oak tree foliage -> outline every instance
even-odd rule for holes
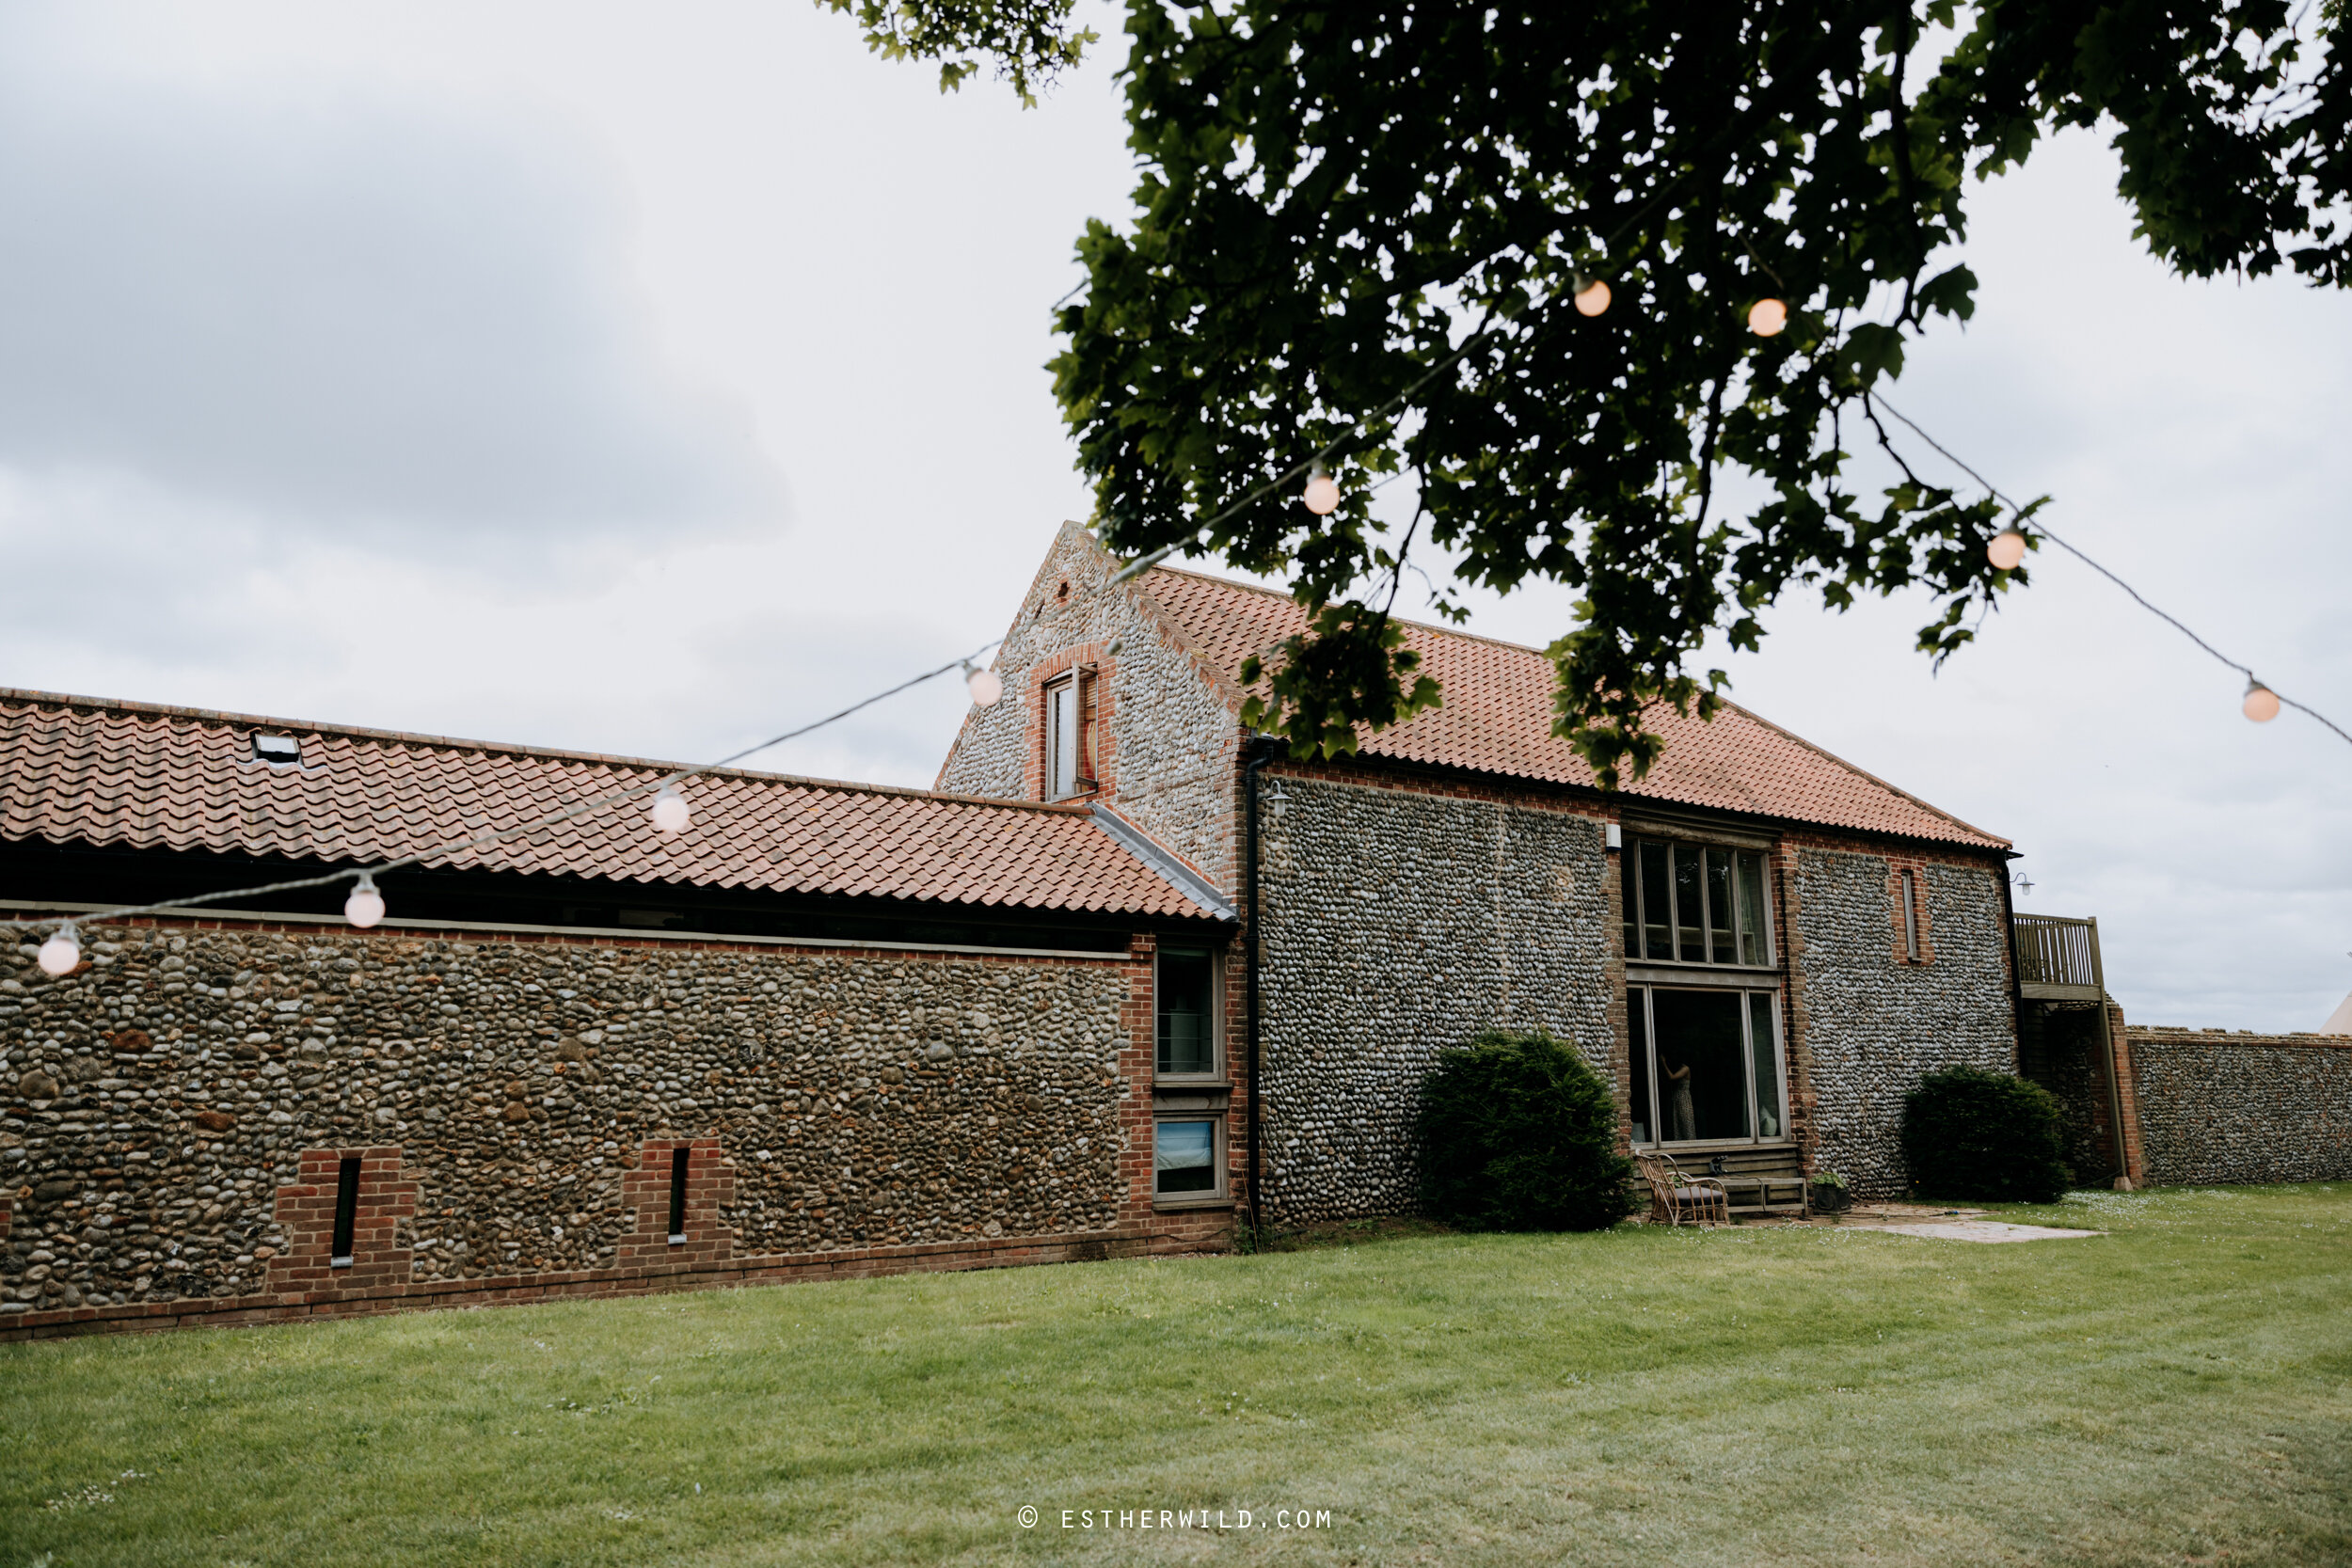
[[[1050,366],[1110,548],[1134,555],[1170,544],[1288,579],[1313,617],[1310,633],[1265,653],[1260,720],[1303,752],[1350,751],[1358,735],[1442,700],[1389,618],[1414,544],[1434,540],[1466,581],[1502,591],[1539,578],[1578,589],[1577,623],[1548,650],[1559,672],[1556,726],[1612,784],[1659,754],[1643,713],[1660,702],[1711,716],[1724,677],[1687,666],[1711,630],[1754,649],[1764,608],[1804,584],[1841,610],[1860,595],[1923,586],[1940,605],[1917,643],[1940,662],[2023,571],[1995,573],[1982,546],[2008,519],[1994,501],[1913,474],[1915,445],[1882,404],[1913,337],[1972,313],[1978,283],[1964,263],[1968,186],[2017,166],[2057,129],[2091,126],[2111,136],[2139,239],[2180,275],[2296,273],[2323,286],[2351,279],[2352,81],[2340,54],[2340,9],[2265,0],[1988,0],[1982,4],[1593,0],[1577,6],[1396,0],[1127,0],[1124,83],[1139,181],[1125,222],[1092,221],[1077,244],[1089,286],[1057,315],[1066,346]],[[877,48],[940,60],[950,87],[991,59],[1025,97],[1086,47],[1069,0],[819,0],[856,12]],[[1297,503],[1307,460],[1327,448],[1345,499],[1324,519]],[[1375,524],[1371,486],[1400,474],[1414,486],[1409,528]],[[1900,482],[1865,496],[1847,472],[1865,441],[1894,456]],[[1748,329],[1752,305],[1785,301],[1788,329],[1769,339]],[[1607,282],[1611,308],[1587,317],[1572,302],[1581,277]],[[1726,505],[1726,474],[1755,501]]]

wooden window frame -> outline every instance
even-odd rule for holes
[[[1044,680],[1041,690],[1041,799],[1049,803],[1076,799],[1096,792],[1102,786],[1094,772],[1095,672],[1092,666],[1080,664]],[[1071,775],[1066,781],[1058,776],[1061,733],[1058,713],[1060,692],[1071,692],[1072,723]]]
[[[1162,1209],[1226,1204],[1232,1202],[1228,1168],[1230,1162],[1227,1117],[1218,1112],[1169,1112],[1156,1113],[1152,1119],[1152,1172],[1151,1197],[1154,1207]],[[1160,1189],[1156,1158],[1158,1131],[1164,1125],[1206,1123],[1212,1129],[1210,1157],[1213,1185],[1207,1189],[1166,1193]]]
[[[1210,993],[1207,1018],[1210,1037],[1210,1068],[1200,1073],[1163,1072],[1159,1069],[1160,1041],[1159,1037],[1161,965],[1166,951],[1155,949],[1152,961],[1152,1034],[1154,1084],[1184,1086],[1221,1085],[1226,1082],[1225,996],[1225,975],[1224,954],[1215,946],[1203,942],[1198,949],[1178,942],[1176,949],[1188,955],[1195,952],[1204,953],[1210,968]]]
[[[1718,990],[1643,980],[1628,988],[1628,1009],[1641,1009],[1638,1026],[1629,1018],[1627,1066],[1632,1071],[1631,1052],[1637,1043],[1643,1048],[1642,1070],[1647,1072],[1648,1137],[1634,1137],[1630,1118],[1632,1097],[1629,1092],[1629,1140],[1635,1148],[1675,1151],[1701,1151],[1794,1146],[1798,1141],[1790,1123],[1792,1094],[1788,1061],[1787,1007],[1778,985],[1724,986],[1721,989],[1740,998],[1742,1074],[1749,1134],[1744,1138],[1679,1140],[1663,1139],[1655,1017],[1650,993],[1657,990]],[[1755,1049],[1753,998],[1766,997],[1772,1024],[1772,1046],[1779,1101],[1772,1112],[1780,1131],[1769,1136],[1762,1133],[1753,1069]]]
[[[1715,972],[1778,972],[1779,959],[1771,853],[1746,845],[1626,832],[1620,850],[1621,931],[1628,964],[1666,965]],[[1679,932],[1683,927],[1674,862],[1680,851],[1697,851],[1702,857],[1698,883],[1701,903],[1695,925],[1702,948],[1711,950],[1715,927],[1711,922],[1713,895],[1705,869],[1707,853],[1728,855],[1733,960],[1725,964],[1708,955],[1695,958],[1679,957]],[[1645,845],[1656,845],[1667,853],[1666,891],[1668,906],[1664,924],[1677,953],[1673,958],[1645,955],[1647,909],[1640,856]],[[1740,895],[1742,863],[1751,859],[1756,863],[1759,897],[1761,960],[1744,963],[1738,957],[1745,925]]]

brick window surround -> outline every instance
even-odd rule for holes
[[[299,1158],[295,1181],[276,1189],[276,1218],[285,1236],[286,1249],[268,1263],[269,1291],[275,1292],[368,1291],[410,1283],[412,1248],[399,1243],[416,1215],[419,1183],[402,1176],[404,1155],[399,1146],[307,1148]],[[350,1265],[332,1267],[332,1245],[339,1180],[342,1161],[351,1156],[360,1160]]]
[[[1934,963],[1934,953],[1929,911],[1929,865],[1921,859],[1889,857],[1886,882],[1893,958],[1899,966],[1924,967]],[[1909,901],[1909,918],[1916,923],[1916,956],[1911,951],[1911,932],[1907,926],[1905,902]]]
[[[1072,646],[1039,661],[1027,673],[1025,696],[1029,728],[1025,748],[1024,798],[1032,800],[1046,800],[1048,729],[1045,704],[1046,688],[1074,669],[1085,668],[1084,736],[1079,752],[1090,769],[1095,787],[1064,798],[1064,801],[1108,800],[1116,797],[1117,762],[1113,722],[1116,661],[1108,641],[1095,641]]]
[[[634,1167],[621,1175],[622,1206],[633,1215],[632,1229],[619,1242],[615,1262],[618,1267],[673,1264],[702,1268],[732,1261],[734,1238],[722,1214],[734,1204],[736,1169],[716,1139],[658,1138],[643,1142]],[[669,1227],[675,1151],[686,1149],[689,1160],[683,1243],[673,1243]]]

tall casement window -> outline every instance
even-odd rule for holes
[[[1216,955],[1209,949],[1174,946],[1158,951],[1155,969],[1156,1076],[1162,1078],[1211,1078],[1219,1071],[1217,1025],[1220,991]]]
[[[1061,675],[1044,687],[1044,799],[1050,801],[1065,800],[1096,787],[1089,743],[1093,692],[1091,672],[1082,668]]]
[[[1772,991],[1725,988],[1686,989],[1639,985],[1629,991],[1629,1082],[1633,1143],[1640,1145],[1765,1143],[1786,1141],[1788,1123],[1777,999]]]
[[[1628,836],[1620,857],[1628,983],[1628,1077],[1632,1139],[1638,1146],[1779,1143],[1788,1138],[1784,1037],[1766,854],[1748,848]]]
[[[1621,858],[1625,953],[1629,960],[1770,967],[1774,963],[1764,855],[1756,851],[1628,837]]]

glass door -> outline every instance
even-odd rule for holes
[[[1721,988],[1685,989],[1637,986],[1629,992],[1629,1073],[1633,1141],[1637,1144],[1777,1142],[1786,1136],[1785,1085],[1774,993]]]

